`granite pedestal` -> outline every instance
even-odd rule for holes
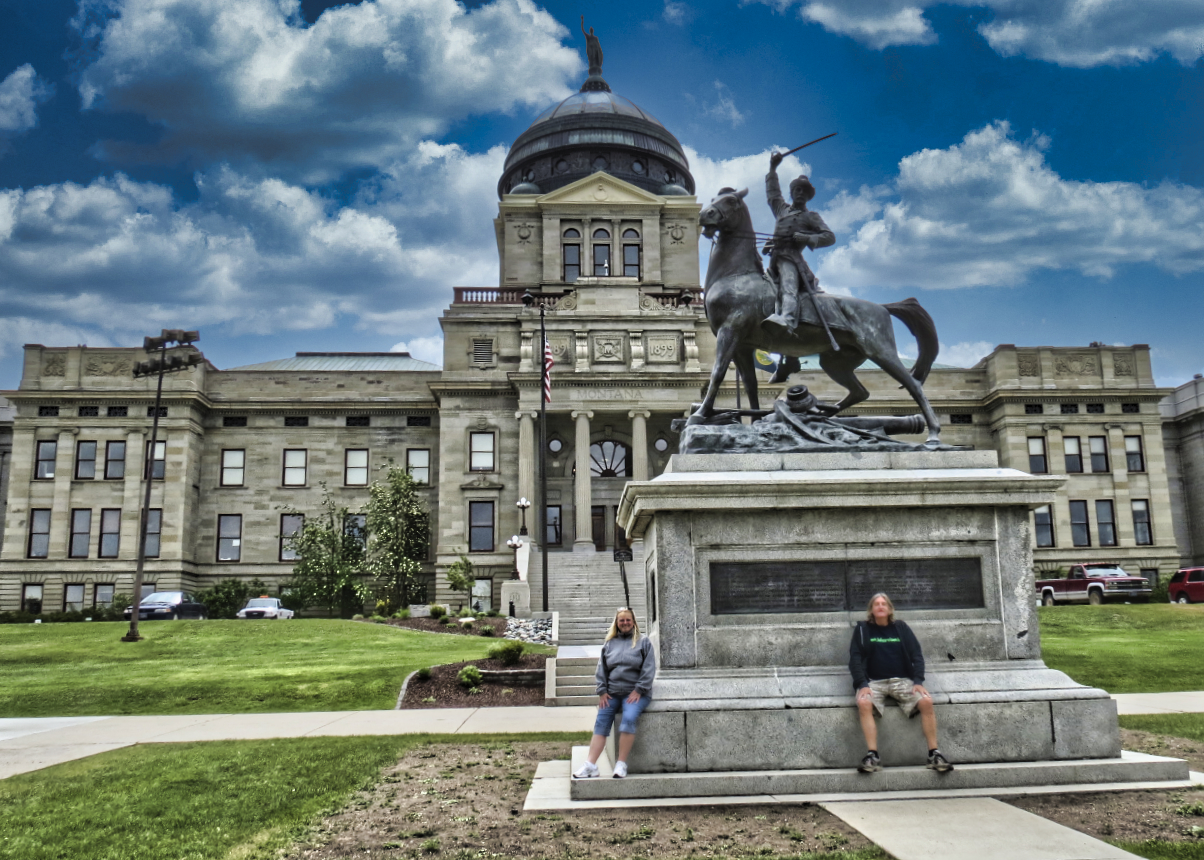
[[[746,455],[676,455],[664,474],[651,481],[627,484],[617,519],[630,536],[644,539],[650,637],[657,648],[658,676],[629,761],[632,774],[696,774],[851,769],[865,752],[848,666],[849,642],[873,592],[887,591],[923,646],[943,751],[957,764],[1001,762],[1078,762],[1104,759],[1123,771],[1115,704],[1105,691],[1081,685],[1042,663],[1031,555],[1030,509],[1050,503],[1064,478],[999,469],[994,451],[901,452]],[[927,752],[918,719],[908,720],[890,706],[880,723],[879,748],[887,767],[923,765]]]

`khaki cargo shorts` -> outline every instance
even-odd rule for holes
[[[893,678],[883,680],[871,680],[868,687],[871,691],[873,708],[880,718],[883,714],[883,710],[887,698],[895,699],[906,717],[913,717],[920,702],[924,697],[914,691],[914,682],[907,678]]]

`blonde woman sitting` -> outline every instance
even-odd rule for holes
[[[596,691],[599,697],[598,712],[586,763],[572,775],[576,778],[588,778],[598,776],[597,762],[617,715],[621,713],[617,759],[613,776],[620,779],[627,775],[627,759],[634,744],[637,719],[650,702],[651,687],[656,673],[655,652],[651,641],[641,636],[632,610],[624,607],[617,610],[603,645],[596,673]]]

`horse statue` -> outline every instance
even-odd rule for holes
[[[830,337],[821,320],[801,319],[793,335],[770,333],[760,325],[777,307],[777,288],[763,270],[751,217],[744,198],[749,191],[724,188],[698,218],[705,238],[716,239],[707,273],[705,287],[705,310],[716,340],[716,358],[705,397],[687,424],[706,424],[712,415],[719,388],[733,359],[741,374],[751,410],[759,410],[754,358],[757,349],[786,356],[818,355],[820,365],[829,377],[849,391],[838,404],[821,404],[822,411],[832,416],[869,398],[869,394],[854,372],[868,358],[902,385],[917,403],[928,429],[926,448],[939,446],[940,424],[921,387],[938,355],[939,345],[934,320],[913,297],[892,304],[879,304],[851,297],[821,294],[819,300],[843,313],[845,325],[833,326]],[[919,354],[911,372],[901,363],[895,342],[891,316],[903,322],[918,342]],[[813,300],[800,289],[799,303],[805,310]]]

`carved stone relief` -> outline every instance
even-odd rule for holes
[[[127,359],[114,357],[108,358],[97,356],[89,356],[85,364],[85,376],[114,377],[131,374],[131,365]]]
[[[555,304],[553,309],[560,311],[572,311],[577,310],[578,304],[577,292],[573,291],[559,299]]]
[[[548,340],[551,347],[554,364],[563,366],[567,363],[571,363],[570,341],[570,336],[566,335],[549,335]]]
[[[1023,377],[1035,377],[1040,375],[1039,370],[1039,363],[1038,356],[1034,354],[1022,354],[1018,356],[1018,365],[1019,375]]]
[[[65,353],[49,353],[44,356],[42,375],[46,377],[61,377],[65,376],[65,371],[66,357]]]
[[[680,360],[677,335],[649,335],[647,339],[647,362],[652,363],[667,363],[678,364]]]
[[[519,244],[529,244],[536,228],[530,223],[523,222],[514,226]]]
[[[1113,354],[1113,370],[1115,376],[1120,376],[1131,377],[1135,375],[1133,355]]]
[[[1083,355],[1060,355],[1055,357],[1055,372],[1059,375],[1092,375],[1097,373],[1097,364],[1095,355]]]
[[[599,334],[593,336],[593,360],[597,363],[622,363],[624,359],[624,337],[620,334]]]
[[[689,229],[686,225],[678,223],[667,225],[666,232],[672,245],[678,245],[683,244]]]

